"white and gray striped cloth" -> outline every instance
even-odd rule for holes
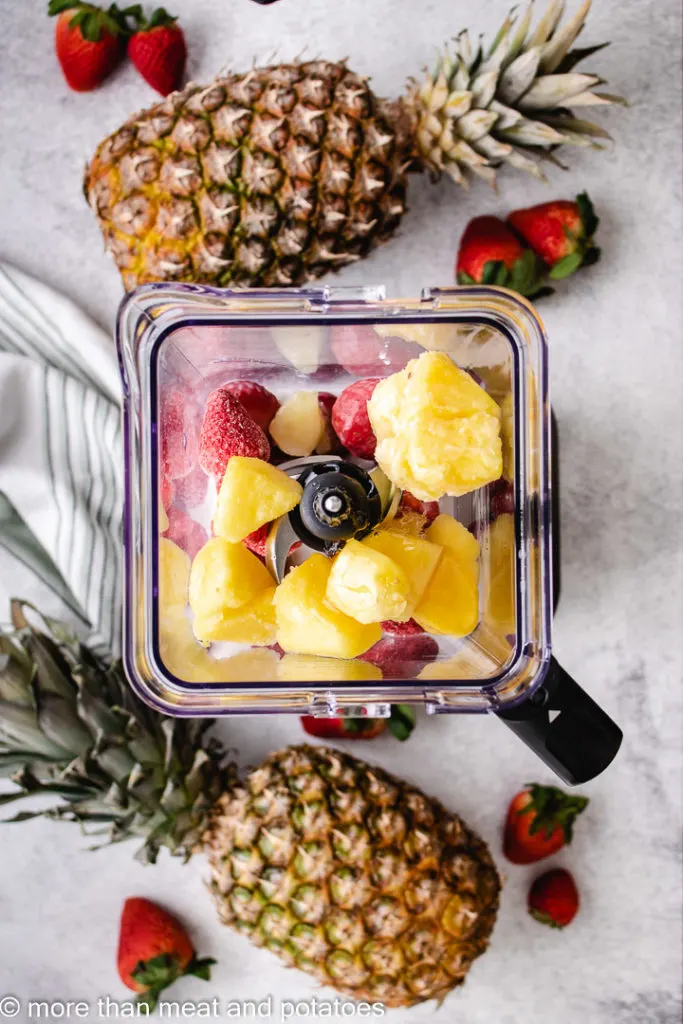
[[[2,596],[32,598],[46,587],[71,618],[81,622],[91,645],[118,653],[120,643],[123,480],[120,407],[120,382],[114,345],[110,337],[69,300],[15,268],[0,262],[0,547],[2,551]],[[14,593],[11,565],[17,565],[16,577],[25,586],[27,575],[37,583],[33,593]],[[0,608],[0,618],[6,619],[6,608]]]

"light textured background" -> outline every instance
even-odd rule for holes
[[[552,189],[510,173],[502,175],[500,199],[480,185],[467,196],[447,182],[413,181],[403,235],[340,278],[344,283],[384,282],[390,295],[412,294],[425,284],[450,283],[457,240],[469,218],[588,189],[601,215],[602,263],[565,284],[542,307],[550,337],[553,401],[561,431],[563,592],[555,630],[556,652],[566,666],[620,722],[627,734],[619,759],[604,777],[584,788],[592,799],[570,848],[555,859],[573,870],[582,893],[582,913],[565,933],[543,929],[525,915],[525,888],[534,871],[500,863],[507,882],[490,952],[476,965],[467,984],[436,1011],[432,1005],[390,1013],[392,1024],[456,1020],[464,1024],[675,1024],[680,1021],[681,869],[679,843],[681,796],[681,474],[682,470],[680,5],[678,0],[598,0],[582,45],[610,38],[614,45],[594,60],[614,90],[628,94],[633,107],[603,116],[616,144],[604,154],[569,152],[570,172],[556,172]],[[163,856],[157,868],[133,864],[129,846],[89,855],[76,828],[37,822],[0,831],[0,997],[95,1000],[98,995],[126,997],[113,969],[118,917],[123,898],[136,893],[163,901],[189,921],[200,952],[220,959],[210,984],[190,980],[177,987],[177,998],[249,999],[273,994],[275,1022],[283,999],[335,998],[217,924],[203,881],[202,862],[185,867]],[[122,291],[80,190],[81,167],[99,139],[155,96],[127,65],[98,92],[83,97],[67,92],[52,54],[52,31],[43,0],[1,0],[0,78],[0,254],[69,294],[109,327]],[[372,75],[378,93],[392,95],[433,56],[433,47],[469,23],[474,32],[495,30],[506,13],[506,0],[345,0],[286,0],[265,9],[245,0],[172,0],[188,35],[191,75],[201,81],[223,66],[246,70],[253,57],[349,56],[356,71]],[[406,747],[384,737],[363,751],[458,809],[499,850],[499,829],[508,798],[526,780],[550,781],[549,773],[498,723],[481,718],[453,717],[424,722]],[[296,720],[272,719],[228,725],[222,732],[251,763],[278,745],[302,738]],[[1,578],[2,593],[20,590],[23,580],[14,567]]]

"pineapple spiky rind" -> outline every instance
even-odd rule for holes
[[[495,185],[497,168],[505,164],[543,178],[539,157],[556,162],[555,149],[562,144],[600,148],[606,133],[596,124],[574,116],[569,108],[621,103],[620,98],[597,90],[602,78],[573,71],[578,62],[602,48],[571,49],[587,18],[591,0],[584,0],[573,16],[562,23],[563,2],[554,0],[535,28],[531,24],[531,5],[519,19],[509,15],[490,48],[474,47],[464,31],[421,83],[410,83],[406,95],[390,103],[375,96],[366,80],[342,63],[320,60],[251,69],[247,74],[227,74],[203,88],[193,83],[131,119],[100,145],[86,170],[84,188],[127,289],[149,281],[189,281],[224,286],[296,286],[359,260],[395,233],[406,209],[407,172],[424,168],[436,176],[445,172],[465,188],[472,175]]]
[[[133,836],[143,837],[142,860],[153,862],[161,846],[187,857],[196,849],[206,849],[211,871],[211,886],[221,920],[256,943],[347,995],[400,1007],[443,996],[463,981],[473,961],[486,950],[497,912],[500,882],[486,845],[461,819],[411,785],[349,755],[326,747],[298,746],[275,752],[240,782],[232,765],[226,765],[221,746],[205,734],[211,722],[164,718],[137,700],[129,689],[120,665],[110,665],[87,650],[50,619],[32,626],[24,604],[13,603],[14,631],[0,630],[0,770],[16,782],[17,790],[0,796],[0,806],[42,793],[60,798],[51,808],[16,815],[14,822],[40,816],[77,821],[87,830],[102,825],[107,843]]]

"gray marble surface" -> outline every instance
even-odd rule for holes
[[[388,1015],[394,1024],[433,1020],[473,1024],[675,1024],[680,1021],[681,939],[681,485],[682,449],[680,3],[676,0],[597,0],[583,44],[611,39],[598,64],[614,90],[627,94],[633,106],[603,116],[616,142],[603,154],[569,153],[570,172],[556,172],[551,190],[510,173],[502,177],[500,198],[480,186],[466,196],[451,184],[414,180],[402,236],[341,277],[344,283],[386,283],[389,295],[413,294],[423,285],[451,282],[456,241],[469,218],[588,189],[601,215],[602,263],[562,286],[541,308],[550,337],[553,402],[561,427],[563,594],[555,625],[555,648],[564,664],[625,728],[623,751],[610,771],[584,789],[591,799],[572,846],[554,860],[573,870],[582,894],[581,914],[565,933],[542,928],[525,915],[525,889],[535,870],[508,866],[500,854],[499,830],[508,798],[526,780],[552,781],[548,772],[500,724],[480,717],[453,717],[423,722],[407,746],[382,738],[363,749],[369,758],[408,777],[461,812],[492,845],[505,878],[500,917],[489,954],[478,962],[465,986],[438,1009],[430,1005]],[[104,1019],[94,1007],[97,996],[126,997],[114,969],[118,916],[123,898],[137,893],[164,902],[189,921],[199,950],[220,960],[210,984],[190,980],[177,987],[178,998],[245,1000],[273,996],[273,1022],[282,1019],[282,1000],[335,999],[333,995],[216,924],[200,861],[186,867],[164,856],[156,869],[138,866],[126,845],[92,855],[74,827],[35,822],[0,830],[0,996],[90,1001],[90,1021]],[[43,0],[3,0],[0,75],[0,255],[73,296],[104,325],[111,326],[122,289],[79,188],[83,164],[100,137],[154,96],[128,65],[97,93],[81,96],[67,92],[56,65]],[[434,47],[468,23],[475,32],[495,29],[507,10],[505,0],[483,0],[475,6],[458,0],[284,0],[261,8],[246,0],[173,0],[189,38],[192,76],[204,80],[222,65],[244,70],[252,61],[307,53],[350,58],[354,69],[372,75],[377,92],[390,95],[434,56]],[[252,763],[275,747],[301,738],[297,720],[269,719],[224,726],[222,733]],[[23,583],[15,568],[2,563],[2,595]],[[330,1019],[309,1011],[308,1021]]]

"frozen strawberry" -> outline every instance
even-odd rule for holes
[[[208,487],[208,478],[202,467],[196,466],[187,476],[175,480],[175,499],[177,504],[186,509],[194,508],[202,504],[205,498]]]
[[[175,488],[174,481],[165,475],[162,475],[161,481],[160,494],[162,504],[167,511],[170,508],[174,500]]]
[[[405,622],[399,622],[392,620],[382,621],[381,626],[384,631],[391,634],[400,635],[415,635],[422,634],[426,631],[412,618]]]
[[[244,538],[243,542],[252,552],[263,559],[266,557],[266,546],[269,529],[271,524],[265,524]],[[294,551],[301,547],[301,541],[296,541],[289,550]]]
[[[218,388],[208,396],[199,442],[199,462],[204,471],[215,478],[218,486],[221,482],[229,459],[234,455],[268,460],[270,453],[270,446],[264,431],[248,414],[242,404],[226,388]]]
[[[375,377],[357,381],[343,390],[335,402],[332,412],[332,425],[340,441],[351,454],[361,458],[372,459],[375,453],[376,439],[371,426],[367,410],[367,404],[381,378]]]
[[[423,634],[394,634],[383,638],[360,657],[381,669],[384,679],[409,679],[417,677],[423,666],[437,657],[439,650],[438,643],[431,635]]]
[[[403,491],[398,509],[396,518],[400,518],[404,512],[413,512],[425,517],[425,526],[429,526],[434,519],[438,516],[440,511],[438,502],[434,501],[422,501],[414,496],[408,491]]]
[[[175,543],[193,559],[198,552],[208,540],[208,536],[204,527],[193,519],[183,510],[173,505],[168,512],[169,525],[164,536]]]
[[[503,514],[514,514],[515,509],[514,500],[514,489],[512,483],[502,478],[490,485],[489,505],[490,517],[494,519]]]
[[[316,454],[339,454],[342,450],[342,446],[332,425],[332,410],[337,399],[337,396],[330,392],[318,392],[318,399],[319,407],[322,413],[324,422],[324,428],[315,450]]]
[[[235,380],[223,385],[223,389],[227,391],[240,401],[251,418],[266,432],[273,418],[280,407],[280,402],[273,393],[258,383],[248,380]]]
[[[417,344],[397,338],[379,336],[371,326],[366,324],[343,324],[332,327],[331,346],[334,354],[339,363],[350,373],[360,377],[381,374],[391,374],[404,368],[408,361],[418,357],[422,350]]]
[[[196,434],[193,421],[193,411],[186,401],[186,397],[179,388],[169,388],[161,393],[160,408],[160,445],[162,473],[171,479],[183,477],[189,473],[196,461]]]

